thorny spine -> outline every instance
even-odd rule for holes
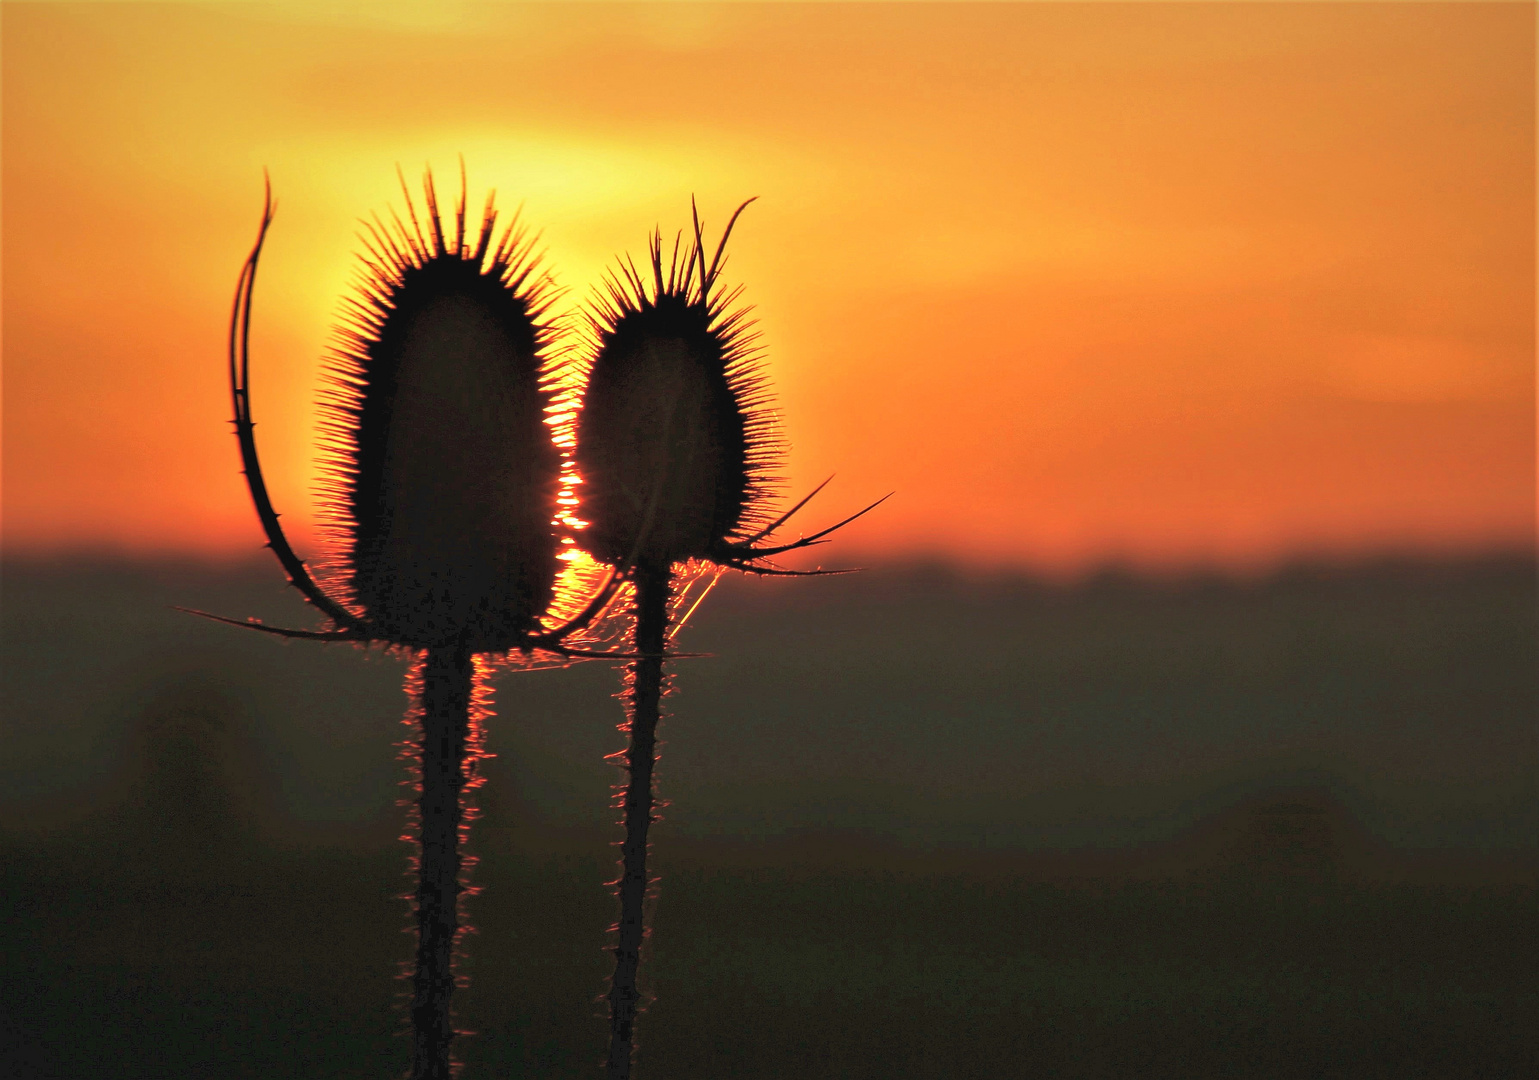
[[[634,1024],[640,1002],[637,980],[642,942],[645,936],[644,909],[648,885],[647,870],[648,834],[654,811],[653,771],[656,759],[656,736],[663,686],[663,656],[667,633],[668,606],[672,576],[670,565],[639,567],[635,574],[635,650],[639,657],[631,665],[629,746],[625,756],[628,779],[624,800],[625,839],[622,844],[622,872],[619,884],[620,912],[617,943],[613,950],[615,969],[609,995],[611,1036],[608,1063],[609,1080],[628,1080],[631,1071]]]
[[[453,1074],[451,1046],[455,1034],[449,1009],[456,980],[453,968],[455,942],[460,930],[458,904],[462,891],[459,840],[465,816],[462,795],[467,784],[466,763],[470,732],[475,666],[469,647],[463,644],[426,650],[422,663],[420,710],[419,870],[416,903],[418,941],[412,987],[413,1060],[410,1080],[450,1080]]]

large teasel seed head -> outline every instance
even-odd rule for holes
[[[716,287],[725,243],[745,202],[732,217],[713,256],[706,251],[696,215],[693,240],[686,251],[676,242],[666,267],[659,233],[650,237],[650,274],[644,277],[629,260],[609,279],[590,319],[593,351],[577,427],[577,467],[582,480],[582,517],[589,523],[580,541],[595,558],[621,568],[662,568],[691,559],[724,560],[726,547],[765,516],[759,508],[775,478],[766,475],[779,456],[769,436],[772,418],[745,307],[735,306],[741,289],[722,294]]]
[[[542,322],[551,288],[516,221],[497,234],[493,197],[489,197],[474,241],[467,239],[463,184],[452,225],[442,221],[430,174],[424,179],[425,220],[420,220],[406,191],[408,221],[367,222],[359,296],[348,304],[346,322],[328,366],[329,389],[322,400],[327,472],[322,489],[338,544],[340,576],[355,610],[378,638],[419,649],[462,644],[474,652],[505,652],[525,642],[552,600],[558,539],[553,529],[561,463],[548,426],[550,329]]]

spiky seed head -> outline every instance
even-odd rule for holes
[[[681,254],[678,243],[666,269],[660,235],[651,237],[649,282],[627,261],[607,283],[591,320],[593,354],[578,422],[576,459],[582,482],[582,517],[589,523],[581,541],[595,558],[618,566],[636,565],[660,568],[691,559],[713,559],[733,539],[763,516],[759,508],[772,480],[766,473],[777,455],[769,435],[768,401],[744,307],[734,307],[741,291],[722,295],[714,289],[730,224],[713,259],[705,251],[697,218],[693,244]]]
[[[561,462],[546,425],[549,329],[540,322],[550,289],[523,233],[512,223],[494,240],[496,213],[490,196],[474,244],[467,243],[463,187],[453,225],[445,230],[430,174],[425,180],[426,234],[407,193],[408,222],[368,223],[360,296],[349,304],[348,321],[329,365],[329,391],[323,402],[329,463],[324,489],[342,551],[342,575],[353,602],[382,638],[419,649],[465,642],[473,652],[504,652],[519,645],[550,603],[557,565],[553,523]]]

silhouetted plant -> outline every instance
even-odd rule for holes
[[[544,317],[551,289],[516,221],[498,234],[492,197],[488,199],[473,245],[468,241],[463,176],[451,228],[441,219],[431,175],[425,177],[426,229],[402,180],[408,219],[368,223],[362,285],[328,366],[325,412],[325,493],[340,564],[333,595],[318,584],[284,537],[263,480],[255,446],[249,387],[249,326],[256,269],[274,210],[269,190],[256,243],[240,276],[230,330],[229,357],[234,419],[250,493],[269,542],[292,583],[331,623],[321,630],[296,630],[221,619],[290,638],[377,643],[407,651],[415,658],[407,683],[419,736],[414,749],[420,768],[415,906],[418,940],[412,982],[413,1080],[441,1080],[453,1075],[451,1003],[465,861],[459,851],[469,819],[463,796],[477,784],[488,655],[540,649],[568,656],[589,654],[562,643],[601,612],[615,588],[614,574],[562,626],[548,626],[559,570],[562,463],[548,424],[555,371]]]
[[[682,234],[665,266],[660,232],[651,236],[649,276],[644,276],[629,259],[608,280],[591,320],[592,354],[577,430],[577,466],[583,485],[583,515],[588,524],[579,541],[593,557],[612,566],[634,586],[634,660],[629,675],[629,746],[625,754],[624,828],[614,975],[609,993],[611,1038],[607,1066],[611,1080],[630,1076],[638,1001],[637,978],[643,936],[648,830],[654,819],[653,769],[676,567],[694,560],[759,574],[817,574],[778,568],[768,558],[815,544],[872,507],[816,534],[784,545],[755,547],[803,506],[817,490],[777,518],[766,508],[780,451],[772,437],[768,395],[739,290],[722,293],[717,287],[726,242],[747,201],[731,217],[713,254],[707,253],[697,213],[691,242],[681,254]]]

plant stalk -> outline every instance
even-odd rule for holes
[[[629,1080],[632,1065],[634,1024],[639,1005],[637,976],[644,931],[644,903],[648,883],[646,865],[649,827],[653,820],[656,731],[660,713],[671,567],[639,567],[635,580],[636,596],[635,652],[642,655],[632,663],[630,742],[626,757],[628,783],[624,801],[625,836],[622,846],[622,872],[619,885],[620,912],[614,974],[609,995],[611,1040],[607,1069],[608,1080]]]
[[[461,795],[466,783],[465,766],[474,675],[473,657],[464,644],[426,650],[421,677],[420,814],[419,876],[416,897],[418,937],[411,1012],[414,1057],[409,1080],[452,1080],[451,1045],[454,1035],[449,1007],[454,989],[453,950],[459,928],[458,907],[462,862],[459,844],[463,813]]]

